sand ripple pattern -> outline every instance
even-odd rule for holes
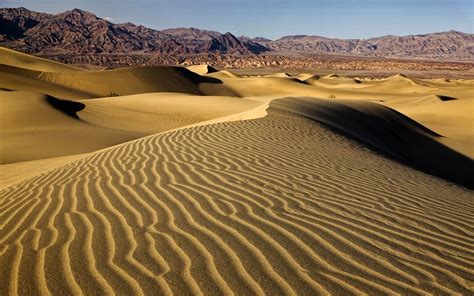
[[[471,191],[406,167],[383,157],[317,123],[271,108],[267,117],[254,120],[207,125],[156,135],[121,145],[1,190],[0,199],[0,295],[107,295],[111,294],[130,295],[190,294],[207,295],[375,294],[379,295],[472,294],[474,290],[474,260],[473,197]]]

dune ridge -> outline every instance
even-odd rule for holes
[[[457,187],[383,157],[309,119],[276,105],[270,105],[267,116],[257,119],[203,125],[146,137],[108,149],[7,188],[1,190],[0,277],[6,280],[0,294],[74,293],[175,294],[328,294],[428,294],[470,294],[473,289],[473,234],[471,226],[472,192],[462,187]]]
[[[85,71],[83,69],[53,61],[30,55],[26,54],[3,47],[0,47],[0,64],[13,66],[31,70],[39,71],[44,72],[70,72]]]
[[[474,164],[470,158],[442,144],[442,136],[407,117],[402,114],[381,105],[363,101],[341,100],[330,102],[326,100],[310,98],[288,98],[274,101],[273,106],[304,116],[322,123],[341,132],[373,147],[378,151],[389,155],[416,167],[468,187],[474,189]],[[443,162],[433,162],[437,159],[443,159]]]

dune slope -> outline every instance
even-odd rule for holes
[[[240,113],[266,104],[265,102],[254,100],[250,98],[241,98],[210,96],[198,96],[183,94],[160,92],[162,93],[149,93],[145,94],[85,100],[78,101],[85,105],[84,109],[78,112],[78,116],[84,121],[98,126],[128,131],[132,131],[150,134],[165,131],[214,119]]]
[[[76,112],[84,108],[83,104],[71,101],[63,101],[48,96],[19,91],[12,91],[8,92],[0,92],[0,136],[1,140],[0,149],[0,164],[18,162],[90,152],[134,139],[144,135],[143,133],[131,133],[113,129],[103,128],[83,122],[77,117]]]
[[[37,71],[46,72],[68,72],[85,71],[85,70],[75,67],[57,62],[49,60],[26,54],[16,51],[2,47],[0,47],[0,64],[8,65]]]
[[[474,233],[472,229],[472,191],[412,169],[382,156],[310,119],[274,102],[265,118],[205,125],[155,135],[116,146],[4,189],[0,190],[0,276],[4,284],[0,286],[0,294],[159,294],[163,293],[215,295],[222,294],[340,294],[471,294],[474,289]]]
[[[72,89],[66,86],[39,79],[43,72],[20,68],[14,66],[4,65],[0,64],[0,90],[7,91],[26,91],[53,96],[57,98],[70,99],[86,99],[95,97],[95,95],[87,90],[80,90]]]
[[[199,87],[200,84],[217,84],[222,86],[222,81],[216,78],[201,76],[185,68],[166,66],[143,66],[100,71],[75,72],[59,73],[44,72],[39,79],[67,87],[79,91],[85,91],[93,93],[98,97],[113,96],[120,96],[137,94],[155,92],[173,92],[200,95],[202,92]]]
[[[347,136],[353,137],[359,141],[367,144],[379,151],[418,168],[469,187],[474,187],[474,162],[466,156],[444,145],[444,137],[418,123],[406,116],[382,105],[369,102],[349,100],[341,100],[333,101],[311,98],[288,98],[273,101],[272,106],[307,117],[325,124],[341,132]]]
[[[157,93],[78,101],[60,100],[53,97],[20,91],[0,92],[0,102],[3,106],[0,110],[0,136],[2,140],[0,147],[0,164],[19,162],[92,152],[147,135],[219,118],[233,115],[265,105],[265,102],[238,98],[182,95],[170,93]]]

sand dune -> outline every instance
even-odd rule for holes
[[[143,295],[171,294],[184,295],[331,295],[471,295],[474,291],[474,232],[472,227],[473,197],[474,80],[416,79],[399,75],[380,79],[278,74],[267,77],[240,76],[204,65],[188,67],[138,67],[99,71],[86,71],[10,51],[0,51],[0,295]]]
[[[36,160],[29,161],[17,162],[10,164],[4,164],[0,165],[0,188],[8,187],[14,184],[19,183],[25,180],[36,176],[55,168],[61,167],[75,160],[83,158],[89,154],[76,154],[60,157],[48,158]]]
[[[63,64],[53,61],[26,54],[12,50],[0,46],[0,64],[13,66],[37,71],[46,72],[69,72],[84,71],[83,69]]]
[[[92,92],[98,97],[121,95],[129,95],[154,92],[171,92],[201,95],[202,93],[199,88],[199,84],[223,84],[220,80],[214,78],[201,76],[184,68],[167,66],[151,66],[147,67],[137,67],[98,71],[58,73],[53,73],[45,72],[39,79],[61,85],[75,90]]]
[[[217,72],[218,70],[215,68],[209,65],[205,65],[205,64],[203,65],[195,65],[187,67],[186,68],[191,71],[197,74],[202,75],[213,73]]]
[[[169,130],[217,118],[223,117],[255,108],[266,103],[259,101],[250,99],[213,96],[196,96],[183,94],[169,93],[149,93],[145,94],[88,100],[79,101],[85,105],[85,109],[78,112],[78,116],[84,121],[98,126],[121,130],[139,132],[151,134]]]
[[[9,91],[25,91],[43,94],[65,99],[83,99],[96,97],[95,95],[87,90],[80,90],[72,89],[66,86],[39,79],[43,72],[20,68],[12,66],[0,64],[0,90]]]
[[[0,100],[2,104],[0,111],[0,135],[2,142],[0,153],[0,163],[3,164],[92,152],[147,135],[238,113],[256,108],[264,102],[247,99],[220,97],[206,97],[160,93],[138,95],[80,101],[59,100],[52,97],[27,92],[11,91],[0,93]]]
[[[474,158],[474,99],[467,99],[463,100],[455,100],[442,102],[438,101],[422,104],[411,105],[411,104],[398,105],[397,110],[412,118],[420,123],[437,131],[446,137],[439,138],[439,140],[452,148],[465,154],[471,158]]]
[[[1,286],[1,294],[75,293],[92,294],[100,293],[143,294],[169,293],[182,294],[348,294],[366,293],[371,294],[471,294],[473,287],[473,233],[471,228],[472,192],[427,175],[385,158],[309,119],[283,109],[276,103],[271,105],[265,118],[207,125],[160,134],[124,144],[64,166],[2,190],[0,275],[5,284]]]
[[[276,73],[263,76],[265,77],[269,77],[272,78],[270,77],[279,78],[290,78],[291,76],[290,74],[285,72],[280,72],[282,73]]]
[[[199,95],[203,94],[199,87],[200,84],[222,84],[221,80],[214,78],[201,76],[184,68],[176,67],[138,67],[123,69],[87,71],[49,72],[44,72],[21,68],[13,66],[0,64],[0,88],[7,90],[21,90],[48,94],[59,98],[82,99],[112,96],[119,96],[155,92],[172,92]],[[224,85],[220,85],[220,89],[225,89]]]
[[[67,114],[51,105],[56,99],[42,95],[25,92],[15,92],[0,93],[0,99],[2,106],[0,110],[0,137],[2,141],[0,152],[0,163],[2,164],[77,154],[90,152],[137,138],[142,135],[127,133],[113,129],[106,129],[87,124],[70,114]],[[83,108],[83,103],[69,102],[79,109]]]
[[[442,136],[412,120],[402,114],[381,105],[368,102],[348,100],[349,101],[340,100],[333,102],[326,100],[310,98],[290,98],[288,99],[274,101],[274,106],[315,120],[324,124],[373,147],[377,150],[437,175],[442,176],[447,179],[472,187],[474,183],[474,166],[471,160],[462,154],[441,144]],[[435,159],[443,159],[443,162],[434,162]],[[464,125],[468,120],[464,119]]]

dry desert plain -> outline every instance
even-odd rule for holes
[[[274,74],[266,76],[244,76],[206,66],[176,67],[147,66],[95,71],[81,69],[0,48],[0,295],[142,295],[174,294],[229,295],[279,294],[470,295],[474,293],[473,165],[474,149],[474,79],[422,79],[397,75],[378,79],[328,76]]]

